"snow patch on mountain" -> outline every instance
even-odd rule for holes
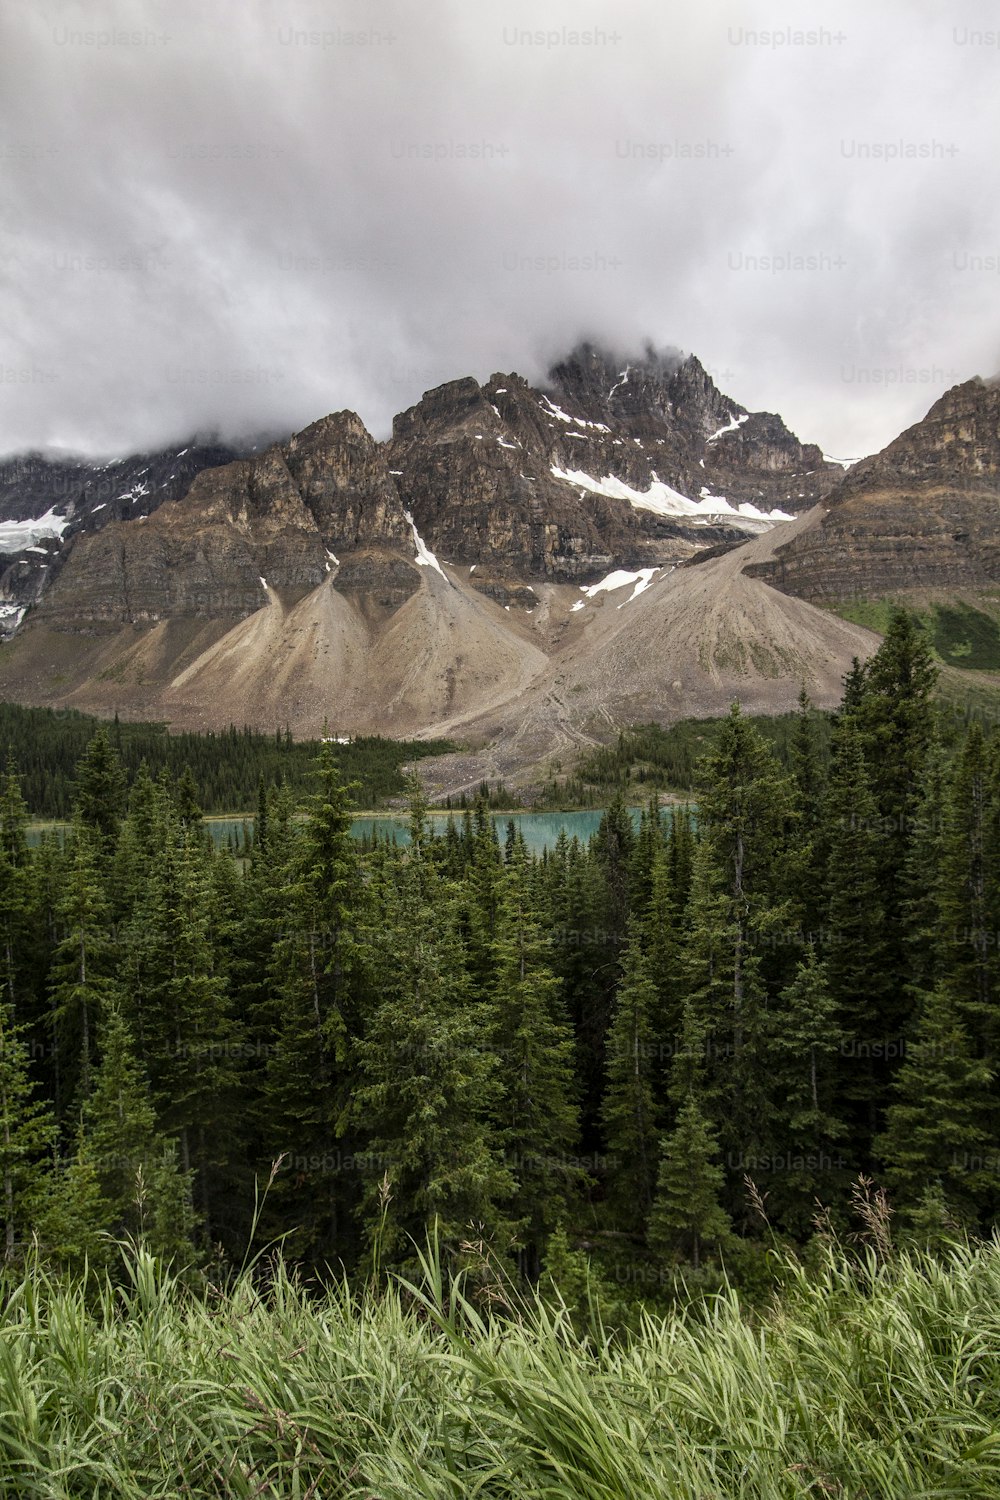
[[[632,571],[617,568],[595,584],[588,586],[580,586],[585,598],[575,602],[571,608],[571,612],[575,612],[585,607],[586,599],[591,599],[601,592],[613,592],[630,584],[633,585],[633,592],[616,607],[621,608],[641,594],[651,584],[656,573],[662,570],[658,567],[647,567]]]
[[[845,460],[834,457],[824,452],[822,455],[824,462],[836,464],[847,470],[857,463],[861,461],[860,459],[853,459]]]
[[[547,415],[555,416],[559,420],[565,423],[579,426],[606,433],[611,430],[606,424],[590,421],[569,415],[547,397],[543,396],[544,406],[539,403],[540,409]]]
[[[728,432],[735,431],[749,419],[749,413],[742,413],[733,418],[728,425],[722,427],[706,439],[706,443],[712,443]]]
[[[611,475],[598,480],[582,471],[564,470],[552,465],[551,472],[555,478],[575,485],[583,490],[613,498],[627,499],[634,509],[648,510],[667,517],[705,518],[719,516],[748,519],[775,522],[794,519],[789,514],[776,509],[766,514],[748,502],[734,508],[725,497],[709,495],[703,486],[700,500],[692,500],[657,479],[654,473],[649,490],[640,492]]]
[[[70,521],[70,517],[57,515],[53,508],[39,518],[29,518],[22,521],[0,521],[0,553],[14,553],[22,551],[46,538],[61,538]]]
[[[618,388],[628,383],[628,378],[630,371],[630,365],[627,364],[624,371],[620,372],[620,378],[611,388],[608,394],[609,401]]]
[[[408,511],[404,511],[404,516],[411,528],[415,547],[415,559],[418,565],[430,567],[436,570],[442,577],[446,578],[444,571],[436,557],[428,548],[418,533],[412,514]]]

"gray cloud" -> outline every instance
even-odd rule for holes
[[[446,0],[254,0],[244,9],[213,0],[13,0],[0,21],[0,268],[6,309],[0,336],[0,452],[36,447],[109,454],[216,429],[226,436],[293,429],[343,405],[357,409],[377,435],[428,386],[461,374],[516,369],[533,378],[583,335],[636,348],[646,339],[695,351],[725,390],[750,407],[779,410],[799,434],[846,458],[880,447],[955,381],[999,369],[1000,213],[995,145],[1000,121],[1000,21],[985,3],[943,14],[927,0],[892,0],[876,13],[855,0],[834,7],[784,3],[665,7],[660,0],[512,0],[496,8]]]

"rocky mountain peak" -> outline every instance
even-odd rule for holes
[[[305,506],[313,517],[326,546],[335,553],[371,544],[408,542],[410,533],[387,461],[385,450],[368,432],[360,418],[353,411],[344,411],[325,417],[291,438],[283,447],[284,460]]]
[[[426,392],[418,403],[393,419],[393,442],[409,443],[415,441],[448,441],[457,433],[463,432],[472,425],[494,425],[495,414],[483,389],[473,377],[464,377],[443,384]]]
[[[975,378],[951,388],[933,403],[926,415],[878,453],[856,464],[829,495],[827,512],[813,526],[777,548],[773,559],[753,569],[755,575],[787,592],[812,601],[890,597],[912,589],[973,589],[994,586],[1000,578],[1000,543],[995,520],[1000,499],[1000,385]]]
[[[898,436],[883,450],[855,466],[830,498],[835,502],[850,497],[881,476],[892,474],[921,486],[946,482],[975,488],[980,485],[991,487],[1000,471],[1000,382],[976,377],[948,389],[930,408],[925,417]]]
[[[571,405],[575,404],[592,419],[632,422],[637,420],[669,421],[672,409],[670,383],[683,363],[683,356],[676,350],[658,351],[649,343],[638,353],[623,356],[589,343],[583,343],[550,369],[546,391]]]

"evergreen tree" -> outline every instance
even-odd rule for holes
[[[665,850],[665,831],[657,797],[653,793],[647,806],[643,808],[640,818],[640,823],[632,854],[632,867],[630,876],[631,908],[634,912],[645,913],[652,899],[654,870],[658,860]]]
[[[360,1083],[354,1097],[355,1119],[365,1134],[367,1173],[363,1220],[367,1240],[384,1262],[400,1264],[407,1256],[408,1238],[419,1244],[436,1223],[445,1252],[454,1260],[462,1242],[481,1227],[506,1250],[510,1227],[504,1207],[515,1193],[514,1178],[502,1162],[502,1149],[493,1127],[503,1095],[496,1054],[490,1043],[492,1015],[471,994],[454,893],[443,887],[424,857],[424,840],[419,837],[412,842],[375,935],[379,1001],[364,1039],[359,1043]]]
[[[669,838],[666,845],[668,886],[670,900],[674,911],[678,914],[683,912],[689,900],[693,873],[694,839],[691,811],[687,805],[679,808],[674,808],[671,814]]]
[[[109,855],[116,841],[126,802],[126,778],[119,757],[106,728],[102,726],[94,735],[76,769],[74,803],[76,815],[82,825],[96,834],[96,847],[102,856]]]
[[[259,853],[266,849],[268,824],[268,799],[263,774],[258,779],[257,796],[257,813],[254,826],[254,849]]]
[[[124,1020],[147,1065],[158,1125],[177,1141],[182,1172],[196,1171],[197,1202],[206,1233],[217,1239],[222,1232],[233,1162],[238,1153],[243,1038],[217,948],[219,914],[210,876],[213,856],[196,831],[184,832],[173,802],[163,803],[164,821],[159,827],[159,855],[123,939],[121,974]]]
[[[886,1166],[886,1180],[905,1210],[913,1214],[921,1208],[927,1187],[938,1185],[948,1205],[968,1227],[974,1227],[986,1204],[994,1200],[1000,1184],[1000,1172],[991,1129],[993,1072],[987,1064],[973,1055],[969,1038],[948,988],[942,984],[925,997],[915,1036],[895,1084],[885,1130],[876,1143],[876,1149]]]
[[[636,836],[623,790],[619,789],[604,814],[591,843],[591,854],[603,876],[605,924],[619,950],[624,948],[632,899],[632,883],[636,844]],[[609,998],[614,988],[613,981],[609,986]]]
[[[82,1100],[90,1091],[94,1054],[94,1026],[99,1007],[112,985],[114,956],[108,928],[109,910],[100,879],[98,838],[80,823],[74,831],[65,885],[56,911],[61,937],[54,954],[50,980],[51,1021],[56,1063],[55,1102],[57,1113],[61,1113],[77,1092]]]
[[[787,1230],[797,1235],[807,1234],[814,1217],[817,1196],[825,1203],[845,1194],[853,1171],[843,1148],[847,1129],[838,1115],[836,1093],[843,1036],[823,967],[812,947],[808,948],[792,983],[780,996],[770,1016],[769,1075],[772,1092],[773,1150],[776,1169],[769,1187],[769,1209]]]
[[[145,759],[139,767],[129,795],[127,814],[121,824],[111,864],[110,879],[111,915],[116,928],[127,924],[143,896],[157,862],[169,819],[166,792],[150,775]]]
[[[489,809],[488,795],[481,791],[476,800],[473,812],[471,847],[465,882],[469,898],[467,925],[470,971],[480,992],[488,991],[495,981],[495,941],[498,925],[503,863],[495,828]]]
[[[704,1249],[723,1247],[731,1235],[730,1220],[719,1202],[725,1173],[717,1161],[718,1149],[712,1130],[693,1091],[681,1106],[675,1127],[663,1140],[656,1195],[649,1224],[649,1247],[665,1256],[679,1255],[688,1259],[696,1270],[700,1267]]]
[[[282,894],[285,930],[272,949],[270,989],[278,1002],[277,1030],[263,1085],[262,1110],[272,1158],[287,1152],[292,1166],[275,1182],[275,1201],[296,1226],[292,1251],[317,1258],[343,1256],[350,1239],[344,1209],[353,1202],[354,1174],[344,1177],[339,1166],[349,1122],[354,1040],[361,1030],[364,981],[359,935],[364,903],[356,849],[351,835],[352,805],[349,790],[343,785],[330,746],[324,746],[318,765],[319,788],[300,836],[291,847],[290,881]],[[272,823],[268,838],[273,844],[280,835]]]
[[[825,781],[814,710],[804,685],[798,697],[798,709],[790,750],[790,760],[795,808],[804,827],[813,835],[817,829]]]
[[[623,789],[618,789],[591,840],[589,855],[597,876],[597,904],[594,929],[601,937],[602,954],[600,963],[592,968],[591,1000],[585,1017],[581,1043],[596,1060],[594,1108],[598,1110],[604,1087],[603,1068],[608,1031],[622,955],[626,941],[632,898],[636,837]]]
[[[148,1087],[135,1059],[131,1037],[118,1005],[113,1000],[105,1006],[102,1021],[102,1055],[92,1093],[83,1106],[81,1138],[77,1150],[77,1171],[85,1177],[91,1172],[98,1188],[102,1228],[116,1238],[127,1236],[143,1240],[155,1254],[190,1258],[194,1216],[191,1201],[191,1176],[179,1169],[173,1144],[157,1133]]]
[[[781,900],[781,852],[789,815],[789,789],[768,746],[735,704],[713,752],[705,762],[699,813],[702,838],[696,854],[685,960],[687,988],[706,1039],[707,1069],[705,1107],[721,1135],[726,1156],[759,1155],[773,1134],[768,1105],[766,1048],[768,992],[765,963],[780,973],[782,965],[773,958],[789,922],[788,903]]]
[[[599,1139],[597,1124],[604,1085],[604,1029],[602,1024],[605,991],[611,975],[616,974],[619,955],[616,936],[605,927],[602,882],[595,861],[588,857],[577,838],[559,837],[547,873],[546,909],[552,940],[552,964],[561,981],[576,1042],[575,1070],[580,1083],[581,1131],[585,1150],[597,1149]]]
[[[908,854],[909,863],[904,875],[904,897],[902,909],[906,948],[905,973],[909,1014],[907,1025],[912,1030],[913,1010],[921,995],[935,986],[939,975],[947,965],[951,937],[957,934],[958,928],[948,929],[950,923],[962,920],[967,914],[950,911],[942,921],[942,847],[945,813],[947,772],[943,747],[938,742],[929,753],[921,796],[916,809],[913,832]]]
[[[843,691],[840,706],[835,717],[835,723],[841,722],[844,717],[854,714],[861,708],[867,688],[867,667],[856,655],[852,660],[851,667],[843,680]]]
[[[864,1167],[870,1165],[870,1143],[886,1104],[892,1057],[901,1049],[901,1034],[892,1027],[899,1023],[901,976],[890,968],[879,875],[884,841],[859,737],[853,718],[845,718],[835,732],[835,750],[825,811],[829,857],[827,877],[828,902],[824,952],[827,983],[843,1035],[840,1089],[853,1152]]]
[[[827,855],[822,810],[826,779],[820,745],[816,714],[804,687],[800,691],[796,720],[790,750],[792,820],[789,827],[784,875],[784,893],[789,900],[794,917],[808,941],[819,931],[823,920],[823,876]]]
[[[944,809],[944,824],[939,842],[938,881],[939,926],[937,936],[940,969],[977,1055],[996,1059],[1000,1035],[996,1017],[998,997],[997,934],[1000,929],[1000,853],[996,839],[1000,817],[1000,805],[980,724],[973,722],[955,764]]]
[[[177,784],[174,798],[180,825],[187,833],[200,829],[203,813],[200,805],[197,785],[192,770],[186,763]]]
[[[848,710],[859,731],[880,827],[878,850],[878,881],[884,926],[883,945],[890,971],[897,976],[905,972],[908,931],[905,924],[906,877],[927,762],[937,730],[932,695],[937,675],[926,634],[907,610],[894,608],[883,642],[867,664],[859,703]],[[897,1035],[906,1031],[910,1008],[904,985],[891,998],[890,1025]]]
[[[568,1210],[574,1193],[586,1181],[575,1157],[579,1126],[573,1071],[573,1035],[565,1013],[560,984],[549,964],[549,945],[534,914],[525,849],[516,843],[501,886],[493,962],[495,976],[493,994],[494,1031],[503,1090],[497,1120],[506,1163],[516,1179],[516,1213],[521,1222],[521,1271],[537,1278],[546,1237]]]
[[[4,999],[0,1001],[0,1184],[4,1230],[4,1260],[9,1264],[27,1239],[31,1223],[39,1208],[45,1185],[44,1152],[54,1142],[55,1126],[49,1109],[44,1102],[33,1097],[35,1086],[30,1075],[28,1050],[23,1039],[24,1028],[16,1026],[12,1004]]]
[[[648,959],[650,977],[656,986],[657,1000],[652,1019],[658,1042],[659,1065],[655,1076],[664,1084],[673,1047],[680,1034],[684,999],[687,989],[684,955],[688,940],[694,849],[690,810],[685,807],[672,810],[667,839],[654,861],[650,902],[642,923],[641,942]]]
[[[642,1235],[649,1216],[656,1184],[659,1155],[657,1080],[657,1035],[653,1022],[658,1000],[649,962],[641,950],[638,924],[633,922],[608,1039],[607,1087],[601,1112],[607,1148],[616,1162],[609,1178],[608,1195],[616,1227]]]
[[[20,783],[13,764],[9,762],[0,797],[0,999],[23,1012],[30,995],[35,964],[32,951],[35,945],[32,879],[26,832],[27,812],[20,789]]]

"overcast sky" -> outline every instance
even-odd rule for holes
[[[881,447],[957,380],[1000,372],[1000,10],[967,0],[950,10],[928,0],[829,5],[568,0],[133,0],[5,0],[0,16],[0,453],[39,448],[112,455],[218,429],[223,435],[289,431],[343,406],[355,409],[378,437],[426,389],[447,379],[515,369],[533,379],[583,336],[626,350],[647,340],[696,352],[723,390],[751,409],[778,410],[800,437],[848,459]]]

